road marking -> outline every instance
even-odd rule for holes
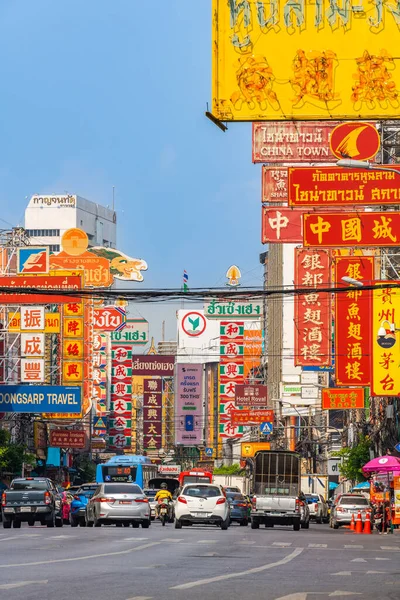
[[[272,546],[283,547],[289,547],[293,544],[292,543],[280,542],[274,542],[273,541]]]
[[[143,596],[137,596],[132,598],[126,599],[129,600],[152,600],[153,597]]]
[[[143,537],[145,538],[128,537],[130,538],[124,538],[123,541],[133,541],[131,542],[138,541],[146,541],[150,538]],[[121,541],[119,540],[114,540],[117,541]]]
[[[387,572],[375,570],[370,570],[365,573],[367,574],[384,574]]]
[[[341,572],[333,573],[330,575],[341,576],[351,576],[351,572],[349,571],[343,571]]]
[[[35,537],[41,537],[41,534],[19,534],[21,535],[6,537],[7,538],[2,538],[0,541],[1,542],[13,540],[18,540],[21,538],[25,538],[30,537],[34,538]]]
[[[375,558],[375,560],[380,561],[388,561],[392,559],[387,558]]]
[[[400,549],[400,547],[398,546],[381,546],[380,548],[383,550],[392,550],[399,551]]]
[[[250,569],[246,571],[231,573],[226,574],[183,584],[171,587],[170,589],[187,589],[216,582],[244,576],[265,571],[266,570],[289,563],[304,551],[300,548],[296,548],[293,552],[284,558],[276,562]]]
[[[154,542],[142,545],[137,547],[124,550],[120,551],[98,554],[75,557],[41,561],[32,562],[24,563],[4,564],[0,564],[0,568],[22,567],[29,566],[34,566],[68,562],[76,562],[76,561],[93,559],[105,557],[122,555],[127,554],[152,547],[156,545],[162,544],[161,540],[160,542]]]
[[[354,595],[362,595],[362,594],[358,592],[342,591],[338,591],[335,591],[327,595],[330,597],[338,597]]]
[[[365,547],[362,545],[344,545],[344,548],[349,549],[362,549]]]
[[[353,558],[351,562],[367,562],[366,559],[362,558],[355,558],[354,560]]]
[[[210,539],[208,540],[198,540],[197,543],[199,544],[216,543],[217,543],[218,540]],[[165,539],[164,541],[166,541]]]
[[[308,548],[327,548],[327,544],[308,544]]]
[[[184,541],[184,539],[182,538],[179,539],[175,538],[166,538],[162,539],[162,542],[166,542],[177,543]]]
[[[59,535],[57,536],[50,536],[50,539],[66,539],[75,538],[78,536],[70,535]]]
[[[33,585],[47,584],[49,580],[39,580],[37,581],[32,581],[18,582],[6,584],[2,584],[0,585],[0,589],[10,589]]]
[[[242,541],[237,543],[239,544],[237,545],[252,545],[256,543],[255,541]]]

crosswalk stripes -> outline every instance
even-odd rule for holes
[[[272,544],[273,546],[282,547],[289,547],[293,544],[292,543],[282,542],[273,542]]]
[[[326,548],[329,546],[326,544],[318,544],[310,543],[312,544],[308,544],[308,548]]]

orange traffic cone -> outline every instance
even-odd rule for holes
[[[350,526],[350,530],[354,531],[355,529],[355,519],[354,514],[352,514]]]
[[[357,515],[357,516],[355,524],[355,530],[354,530],[356,534],[362,534],[363,532],[363,527],[362,522],[361,511],[359,511]]]
[[[371,520],[370,513],[369,510],[366,514],[363,533],[366,534],[370,534],[372,533],[371,526]]]

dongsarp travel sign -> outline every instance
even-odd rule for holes
[[[384,2],[321,0],[311,3],[288,0],[213,0],[213,65],[212,112],[221,121],[273,121],[298,119],[313,120],[336,120],[390,118],[397,113],[400,103],[400,70],[397,65],[400,42],[400,13],[396,2]]]

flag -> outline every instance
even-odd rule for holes
[[[183,272],[183,291],[186,292],[189,290],[188,285],[188,274],[185,269]]]

